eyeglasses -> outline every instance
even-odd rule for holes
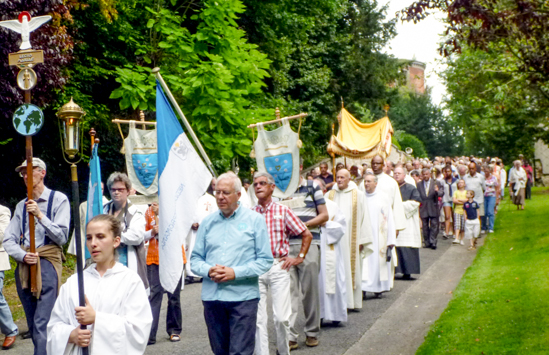
[[[27,175],[27,170],[25,169],[19,172],[20,177],[23,177]],[[33,171],[37,169],[39,169],[38,171],[44,170],[39,167],[33,167]]]
[[[264,186],[270,184],[269,182],[265,181],[260,181],[258,182],[254,182],[253,185],[255,187],[260,186]]]
[[[128,189],[124,188],[112,188],[110,189],[111,193],[118,192],[120,192],[121,193],[126,191]]]
[[[215,190],[215,194],[218,195],[227,196],[231,195],[234,191],[227,191]]]

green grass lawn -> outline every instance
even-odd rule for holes
[[[437,354],[549,354],[549,191],[539,188],[533,190],[532,200],[527,200],[525,211],[517,211],[514,205],[508,206],[509,200],[507,195],[496,217],[495,233],[488,236],[483,247],[479,249],[476,259],[466,272],[455,292],[453,298],[439,319],[431,328],[424,342],[416,354],[428,355]]]

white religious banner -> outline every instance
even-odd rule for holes
[[[292,195],[296,191],[299,181],[299,170],[300,164],[299,157],[298,134],[292,130],[288,120],[283,118],[281,127],[271,131],[266,131],[261,123],[257,123],[258,137],[254,144],[257,166],[259,172],[267,172],[273,176],[276,186],[272,196],[280,198],[286,198]]]
[[[129,133],[127,137],[124,141],[126,164],[128,175],[133,187],[138,192],[147,196],[156,194],[158,190],[158,166],[157,143],[157,135],[156,128],[153,130],[148,130],[136,129],[135,125],[136,121],[131,121],[129,125]]]

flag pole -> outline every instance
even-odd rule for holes
[[[201,144],[180,108],[167,85],[163,79],[160,73],[160,68],[156,67],[152,69],[152,73],[156,76],[156,78],[160,83],[162,87],[166,93],[170,101],[181,118],[187,130],[190,134],[192,138],[199,150],[202,156],[205,161],[208,168],[214,177],[218,176],[208,156],[204,150]]]

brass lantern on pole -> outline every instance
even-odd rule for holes
[[[80,124],[82,117],[86,114],[82,108],[73,101],[72,96],[70,101],[61,107],[57,113],[58,118],[61,122],[60,129],[62,132],[61,142],[64,153],[70,160],[74,159],[81,149],[82,136],[80,130]]]
[[[79,189],[77,169],[77,163],[82,159],[82,135],[80,131],[80,122],[85,113],[81,107],[75,103],[71,97],[70,101],[62,107],[57,113],[60,123],[61,144],[65,161],[71,165],[72,210],[74,218],[74,231],[76,248],[77,264],[78,293],[79,297],[79,306],[83,307],[87,304],[85,302],[84,281],[83,274],[84,256],[82,234],[80,222],[80,207]],[[88,355],[89,351],[87,347],[82,347],[81,355]],[[80,152],[80,158],[74,162],[74,160]],[[80,325],[81,329],[86,329],[86,325]]]

